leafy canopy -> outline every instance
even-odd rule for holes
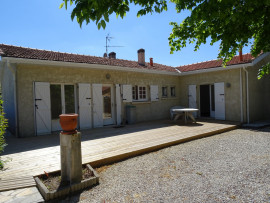
[[[261,51],[266,52],[270,51],[270,0],[170,0],[175,4],[176,12],[179,13],[184,10],[190,10],[191,14],[181,22],[173,22],[169,23],[173,26],[169,39],[171,54],[175,51],[179,51],[189,43],[193,43],[195,47],[195,51],[198,50],[201,44],[205,44],[209,37],[211,40],[210,45],[220,41],[220,51],[218,57],[223,59],[224,65],[236,54],[238,50],[245,46],[252,44],[251,52],[253,56],[257,56]],[[114,13],[122,18],[126,15],[130,8],[130,4],[138,5],[142,8],[137,13],[137,17],[155,12],[160,13],[167,10],[167,5],[168,1],[162,0],[149,0],[151,1],[138,0],[62,0],[64,1],[60,6],[61,9],[64,5],[67,10],[68,3],[75,5],[71,15],[72,20],[76,17],[78,23],[82,26],[83,21],[87,24],[91,21],[95,22],[98,28],[105,29],[106,25],[109,21],[109,16]],[[269,69],[270,65],[269,63],[259,71],[258,79],[265,74],[269,74]]]

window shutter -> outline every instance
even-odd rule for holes
[[[150,88],[151,101],[158,101],[159,100],[158,85],[151,85]]]
[[[123,102],[132,102],[132,86],[130,85],[123,85]]]

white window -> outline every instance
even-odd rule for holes
[[[132,95],[133,101],[146,101],[147,99],[147,87],[145,86],[133,86],[132,89]]]
[[[168,96],[167,92],[167,88],[168,87],[164,86],[162,88],[162,97],[167,97]]]
[[[175,87],[170,87],[171,93],[171,97],[175,97],[176,96]]]

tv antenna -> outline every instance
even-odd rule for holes
[[[106,49],[106,54],[108,57],[108,48],[111,47],[125,47],[123,46],[110,46],[109,44],[110,40],[114,38],[115,37],[112,37],[108,34],[107,33],[106,40],[106,47],[105,45]]]

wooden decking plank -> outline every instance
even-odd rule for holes
[[[236,126],[225,122],[221,123],[213,123],[197,122],[200,124],[189,126],[182,126],[171,124],[172,123],[159,125],[153,124],[141,126],[140,125],[113,130],[109,129],[97,129],[86,131],[84,136],[82,138],[82,160],[83,164],[87,163],[100,164],[115,160],[119,160],[143,153],[162,148],[174,144],[183,142],[192,139],[206,136],[234,128]],[[0,190],[15,186],[19,187],[35,184],[34,179],[27,179],[28,175],[32,177],[44,173],[44,171],[48,172],[55,171],[60,169],[60,146],[55,144],[51,147],[31,150],[3,156],[12,158],[12,161],[7,163],[8,169],[0,173]],[[94,134],[95,137],[102,136],[102,138],[86,140]],[[8,184],[9,182],[9,186],[4,186]]]

